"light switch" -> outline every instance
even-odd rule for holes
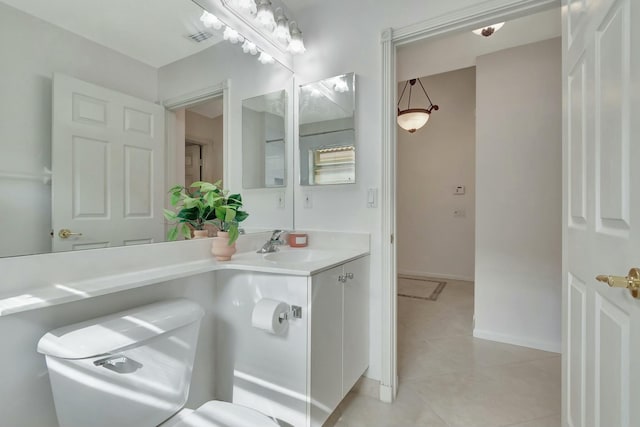
[[[455,209],[453,212],[453,216],[457,218],[462,218],[466,217],[466,213],[465,209],[459,208],[460,209]]]
[[[367,192],[367,207],[370,208],[377,208],[378,194],[378,189],[376,188],[369,188]]]
[[[457,195],[464,195],[465,193],[465,186],[463,185],[459,185],[454,188],[454,194]]]
[[[276,207],[279,209],[284,209],[286,204],[285,201],[285,193],[283,192],[278,192],[276,196]]]

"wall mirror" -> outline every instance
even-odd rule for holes
[[[242,105],[242,156],[243,188],[248,189],[285,187],[287,174],[287,156],[286,129],[287,95],[286,91],[282,90],[243,100]]]
[[[241,100],[258,93],[268,93],[291,85],[292,72],[278,63],[265,65],[243,52],[240,46],[223,41],[222,32],[205,26],[200,18],[204,10],[191,0],[174,0],[159,7],[156,0],[71,1],[27,0],[0,0],[0,51],[2,55],[0,90],[0,219],[3,231],[0,241],[0,257],[139,244],[165,241],[167,227],[161,211],[167,204],[167,189],[200,172],[201,179],[214,180],[223,177],[221,155],[224,159],[225,188],[242,191],[240,144],[222,147],[219,140],[240,141],[241,123]],[[243,194],[251,218],[262,228],[293,228],[293,212],[262,213],[260,209],[269,209],[276,203],[264,204],[259,195]],[[224,101],[229,115],[221,120],[221,100],[192,99],[180,114],[166,110],[167,100],[183,97],[229,80],[233,82]],[[200,130],[215,129],[215,134],[202,134]],[[68,218],[68,222],[55,223],[57,217]],[[69,234],[63,239],[59,233],[66,229]],[[66,145],[54,144],[60,138]]]
[[[348,73],[300,86],[299,94],[299,129],[300,185],[320,185],[356,183],[356,166],[355,111],[355,73]]]

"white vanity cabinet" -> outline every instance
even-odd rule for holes
[[[367,256],[346,263],[310,277],[309,307],[310,337],[309,341],[310,391],[310,427],[321,426],[369,366],[369,257]]]

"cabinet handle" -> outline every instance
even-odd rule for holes
[[[346,283],[347,281],[347,280],[355,278],[353,273],[346,273],[343,275],[339,275],[338,277],[338,281],[342,283]]]

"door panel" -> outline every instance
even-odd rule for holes
[[[52,179],[52,225],[54,232],[53,251],[99,248],[144,242],[164,241],[164,221],[162,210],[166,185],[164,177],[164,110],[161,106],[60,74],[55,74],[53,88]],[[69,229],[73,232],[82,234],[64,239],[57,235],[60,229]]]
[[[599,274],[625,276],[631,267],[640,267],[640,170],[637,166],[640,162],[640,101],[638,81],[640,70],[640,31],[629,23],[640,21],[640,2],[624,0],[576,1],[565,0],[563,10],[563,72],[565,103],[564,165],[565,169],[565,257],[563,382],[563,426],[582,427],[630,427],[640,425],[640,405],[630,403],[640,400],[640,368],[632,362],[640,357],[640,300],[634,299],[627,289],[612,288],[594,279]]]

